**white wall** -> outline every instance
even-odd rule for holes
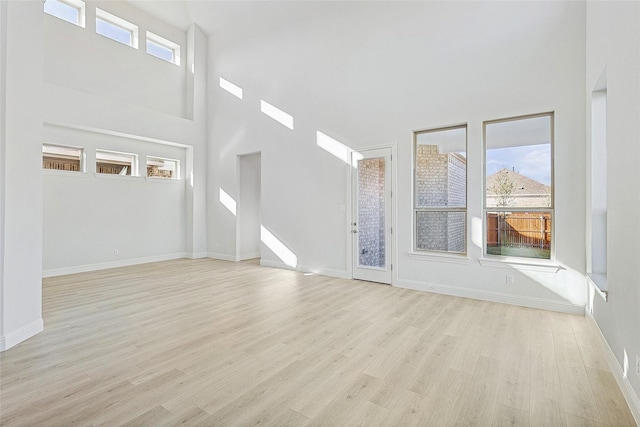
[[[146,34],[147,30],[181,45],[182,56],[186,51],[186,33],[148,16],[123,2],[86,2],[86,28],[79,27],[47,14],[43,14],[45,27],[44,78],[46,82],[86,92],[108,97],[128,104],[137,105],[157,111],[177,116],[186,117],[187,60],[183,57],[179,66],[154,57],[146,53]],[[114,41],[96,33],[95,12],[96,7],[138,25],[140,46],[136,49]]]
[[[43,170],[43,268],[45,276],[116,266],[122,263],[180,257],[185,255],[185,192],[187,186],[183,171],[179,180],[171,180],[146,178],[146,156],[177,159],[183,169],[186,158],[186,149],[156,143],[55,126],[45,126],[44,141],[50,143],[83,147],[87,158],[87,173]],[[115,176],[95,173],[95,149],[125,152],[138,155],[140,176]]]
[[[96,5],[138,25],[141,32],[148,30],[181,43],[181,67],[176,66],[146,54],[142,41],[138,51],[95,34],[90,25],[94,20],[88,11],[87,28],[82,29],[44,14],[45,31],[58,52],[73,46],[74,54],[70,56],[51,54],[45,55],[45,70],[52,73],[45,80],[45,123],[50,124],[47,136],[54,135],[55,143],[64,144],[75,140],[75,145],[104,148],[105,143],[117,151],[138,153],[142,163],[146,154],[181,159],[182,181],[178,183],[161,183],[129,178],[126,192],[119,194],[123,205],[129,205],[134,209],[126,217],[124,211],[115,217],[119,220],[110,226],[107,222],[111,219],[95,210],[93,202],[83,205],[84,225],[94,230],[121,230],[110,232],[106,239],[94,246],[87,242],[78,250],[62,255],[50,252],[56,247],[55,232],[45,234],[45,274],[54,274],[92,267],[116,265],[184,255],[192,257],[206,256],[206,204],[205,200],[206,170],[205,114],[206,106],[206,36],[194,25],[185,32],[174,28],[122,2],[89,2],[86,9],[95,11]],[[73,181],[85,191],[95,190],[92,199],[97,196],[99,189],[111,188],[124,182],[90,176],[86,179]],[[47,195],[45,206],[46,225],[64,220],[51,195]],[[45,174],[46,189],[57,193],[69,180]],[[145,220],[151,205],[158,205],[158,199],[170,211],[169,215]],[[165,239],[159,246],[150,239],[142,240],[144,235],[164,235]],[[79,239],[72,239],[66,244],[73,245]],[[78,72],[83,75],[77,79],[71,78]],[[119,256],[114,255],[115,248],[120,249]]]
[[[234,255],[235,220],[215,198],[222,185],[233,197],[238,197],[234,155],[262,151],[262,223],[299,257],[299,267],[338,276],[350,276],[347,251],[349,214],[348,165],[316,146],[316,131],[320,131],[353,148],[396,144],[394,233],[396,239],[395,285],[487,298],[580,313],[586,301],[584,245],[585,101],[584,86],[585,4],[572,2],[462,3],[432,2],[349,2],[343,3],[313,2],[287,9],[291,19],[258,35],[250,29],[260,25],[261,16],[250,16],[210,37],[210,68],[213,82],[222,77],[245,89],[243,101],[210,84],[210,141],[209,236],[211,252]],[[560,272],[528,271],[481,266],[482,249],[469,241],[469,263],[460,265],[410,258],[412,231],[412,130],[464,123],[469,125],[468,234],[483,233],[474,225],[482,216],[481,132],[482,121],[549,111],[555,111],[556,262],[563,268]],[[261,98],[295,117],[292,131],[259,112]],[[262,260],[278,264],[278,257],[266,250]],[[505,273],[515,273],[515,285],[505,285]],[[288,8],[284,3],[273,3],[273,7]]]
[[[638,190],[640,175],[638,164],[640,157],[640,130],[638,124],[640,107],[640,2],[587,2],[586,82],[588,129],[591,129],[590,118],[591,93],[606,66],[607,86],[607,266],[608,298],[607,303],[597,295],[592,296],[589,309],[611,350],[622,374],[625,366],[625,352],[628,360],[627,378],[618,377],[623,381],[623,391],[631,389],[634,394],[631,407],[635,411],[636,419],[640,419],[640,376],[635,373],[636,356],[640,354],[640,250],[638,246],[640,239],[640,230],[636,224],[640,216],[640,194]]]
[[[239,182],[239,195],[237,205],[237,241],[238,247],[237,258],[240,260],[256,258],[260,257],[260,232],[261,186],[261,158],[260,153],[254,153],[245,155],[238,156]]]
[[[87,29],[82,30],[44,14],[42,2],[2,2],[2,31],[6,31],[6,52],[0,49],[7,91],[1,96],[6,104],[5,128],[2,141],[4,193],[3,200],[3,255],[1,293],[0,351],[7,348],[42,330],[41,307],[41,280],[43,267],[52,274],[80,269],[113,265],[115,245],[121,245],[118,264],[185,255],[191,257],[206,256],[206,183],[207,177],[206,112],[207,38],[197,26],[172,31],[185,37],[184,68],[180,75],[158,71],[158,79],[134,73],[149,73],[152,67],[179,68],[142,53],[138,59],[129,59],[127,47],[97,36]],[[175,157],[175,147],[181,147],[179,157],[184,158],[183,179],[180,183],[162,183],[125,178],[126,182],[102,177],[71,178],[41,171],[42,145],[46,137],[63,144],[76,137],[79,130],[86,131],[83,137],[97,146],[96,138],[113,147],[121,145],[123,152],[165,152],[166,157]],[[89,216],[81,218],[82,225],[103,239],[102,243],[79,239],[75,229],[71,230],[72,239],[58,243],[55,229],[43,236],[43,226],[56,222],[68,227],[70,222],[54,199],[70,187],[85,195],[91,192],[90,203],[76,207]],[[168,38],[168,25],[123,4],[106,1],[104,8],[114,12],[116,6],[121,17]],[[133,207],[135,211],[128,219],[114,210],[118,231],[104,232],[115,224],[92,204],[102,191],[120,199],[119,204]],[[144,202],[155,196],[162,197],[162,204],[171,211],[169,217],[141,220],[148,212]],[[97,69],[93,66],[105,59],[106,52],[113,64],[128,65],[125,74],[107,65]],[[160,81],[172,86],[165,95],[152,93]],[[65,56],[51,56],[49,50],[65,50]],[[87,257],[74,247],[77,243],[92,256]],[[166,237],[161,246],[156,246],[157,235]],[[123,232],[137,236],[124,241]],[[114,74],[121,80],[114,86]],[[136,227],[131,227],[128,220],[134,220]],[[88,1],[89,10],[96,5]]]
[[[1,23],[4,48],[0,52],[3,56],[2,65],[4,116],[2,144],[3,206],[2,223],[3,255],[2,269],[0,351],[10,347],[42,330],[43,326],[41,315],[42,217],[42,183],[40,173],[42,126],[41,88],[42,84],[42,43],[43,37],[40,12],[41,4],[30,2],[10,2],[2,5]]]

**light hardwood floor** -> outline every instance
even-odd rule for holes
[[[205,259],[172,261],[45,279],[43,287],[44,332],[1,354],[0,424],[8,426],[219,425],[409,426],[414,425],[443,426],[636,426],[604,358],[597,338],[583,317],[395,288],[389,286],[259,267],[255,261],[235,263]]]

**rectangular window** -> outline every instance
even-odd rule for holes
[[[146,33],[146,50],[148,54],[179,66],[180,64],[180,45],[148,31]]]
[[[96,150],[96,173],[133,176],[137,176],[137,155],[128,153],[124,153],[100,150]]]
[[[43,151],[43,163],[42,165],[43,169],[47,169],[78,172],[83,172],[84,156],[84,152],[82,148],[47,144],[43,144],[42,153]]]
[[[414,168],[414,249],[418,251],[435,251],[462,254],[466,254],[466,189],[467,179],[466,164],[467,126],[459,126],[414,132],[415,163]]]
[[[84,1],[78,0],[45,0],[44,5],[44,12],[48,14],[73,24],[85,28],[85,5]]]
[[[146,161],[147,171],[147,177],[169,179],[179,179],[179,161],[174,159],[168,159],[156,157],[147,157],[147,163]]]
[[[485,153],[485,200],[484,204],[486,237],[485,244],[485,255],[491,255],[546,259],[551,259],[552,239],[552,227],[554,215],[553,204],[553,113],[536,115],[484,122]]]
[[[136,48],[138,48],[138,27],[135,25],[125,20],[98,8],[96,8],[96,32],[99,34],[126,45]]]

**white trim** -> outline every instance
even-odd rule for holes
[[[298,265],[298,271],[305,273],[310,273],[318,275],[350,280],[351,278],[346,271],[329,269],[313,267],[302,265]]]
[[[86,177],[90,175],[86,172],[82,171],[70,171],[51,169],[42,168],[42,171],[43,175],[60,176],[71,177],[75,178],[80,177]]]
[[[413,259],[423,261],[430,261],[451,263],[458,264],[469,264],[470,258],[463,254],[457,255],[447,253],[427,252],[429,253],[415,252],[409,252],[408,254],[410,259]]]
[[[224,254],[211,252],[207,252],[207,257],[209,258],[221,260],[234,262],[238,262],[239,260],[237,256],[233,255]]]
[[[84,131],[99,134],[120,137],[142,141],[183,148],[193,148],[193,146],[172,141],[142,136],[129,133],[109,130],[94,127],[77,125],[69,123],[54,121],[44,121],[43,124],[47,126],[60,127],[64,128]]]
[[[622,392],[636,422],[636,424],[640,425],[640,399],[633,389],[627,377],[624,379],[623,370],[608,343],[592,314],[587,312],[585,316],[588,322],[595,331],[601,342],[601,345],[604,351],[604,355],[608,365],[618,384]]]
[[[478,261],[481,266],[513,269],[522,270],[543,272],[552,273],[556,273],[565,269],[562,265],[547,262],[523,261],[522,258],[517,258],[517,260],[513,260],[509,258],[498,258],[494,259],[486,258],[479,258]]]
[[[146,257],[121,260],[102,263],[90,264],[75,266],[50,269],[43,270],[42,275],[43,278],[63,275],[80,273],[127,266],[163,261],[185,258],[188,256],[184,251],[179,253]]]
[[[96,23],[96,34],[103,36],[117,42],[133,48],[138,49],[139,45],[139,35],[138,26],[124,19],[110,13],[102,9],[96,7],[95,11]],[[121,30],[131,33],[131,39],[130,43],[125,43],[112,37],[109,35],[98,32],[97,25],[98,19]]]
[[[587,273],[588,284],[593,288],[598,295],[606,302],[608,301],[607,278],[606,274],[601,274]]]
[[[397,287],[398,287],[455,296],[520,306],[579,315],[584,315],[585,311],[585,306],[564,301],[560,301],[495,292],[485,290],[446,285],[402,279],[399,279]]]
[[[253,252],[251,253],[239,254],[235,257],[239,260],[237,261],[241,261],[258,258],[262,257],[260,252]]]
[[[260,263],[261,266],[266,267],[277,268],[295,271],[299,271],[298,270],[280,261],[264,260],[266,259],[261,258]]]
[[[201,252],[199,253],[186,253],[185,256],[186,258],[191,259],[196,259],[207,258],[208,256],[207,252]]]
[[[165,38],[147,30],[146,33],[146,53],[150,55],[165,61],[173,64],[179,66],[181,65],[181,49],[179,44]],[[153,54],[149,52],[149,41],[166,49],[172,51],[173,60],[166,60]]]
[[[44,327],[43,319],[40,318],[20,328],[0,337],[0,352],[7,350],[20,343],[43,331]]]

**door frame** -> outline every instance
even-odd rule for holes
[[[396,202],[397,196],[397,167],[395,166],[397,162],[397,143],[388,144],[365,146],[350,150],[349,155],[349,165],[347,169],[347,196],[345,229],[347,246],[347,277],[354,280],[354,250],[352,226],[356,212],[354,208],[355,199],[354,190],[354,182],[356,175],[353,165],[353,157],[361,151],[365,151],[383,149],[391,149],[391,169],[390,173],[392,197],[391,198],[391,214],[390,225],[392,229],[390,240],[391,248],[391,286],[395,286],[398,281],[397,256],[397,206]]]

